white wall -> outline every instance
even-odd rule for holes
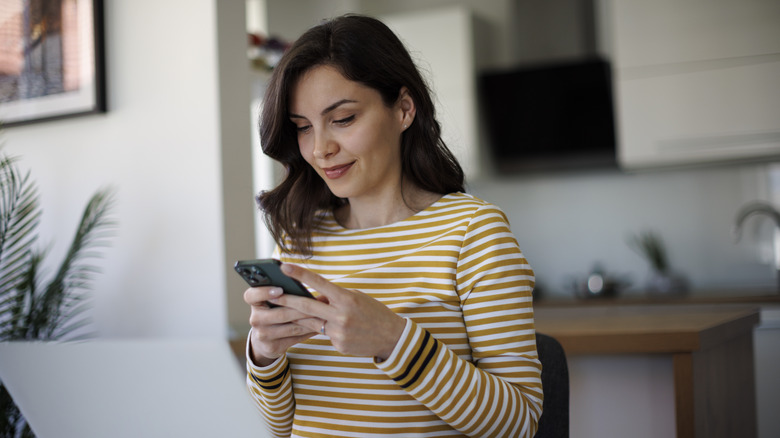
[[[96,263],[103,268],[94,285],[94,321],[99,334],[106,337],[165,336],[176,337],[227,336],[226,297],[227,253],[225,245],[222,142],[231,137],[222,132],[220,113],[220,89],[217,50],[217,10],[237,16],[236,50],[246,51],[242,2],[220,2],[204,0],[131,1],[105,0],[106,55],[109,113],[6,129],[4,135],[5,151],[21,157],[21,168],[29,168],[40,189],[43,212],[41,241],[53,243],[49,264],[59,261],[74,232],[81,211],[91,194],[101,186],[112,185],[117,188],[116,215],[121,226],[102,260]],[[250,234],[252,201],[250,183],[246,191]],[[248,113],[239,123],[249,131]],[[228,181],[240,192],[242,182]]]
[[[630,295],[641,294],[650,266],[627,243],[629,236],[645,229],[656,229],[664,239],[672,266],[688,278],[694,295],[763,293],[775,287],[777,274],[772,265],[762,258],[758,243],[772,235],[758,232],[753,225],[770,225],[756,220],[748,221],[740,242],[735,240],[732,230],[737,210],[748,201],[765,198],[769,179],[769,169],[764,165],[736,166],[636,174],[625,174],[621,172],[583,172],[578,174],[522,175],[507,179],[489,178],[472,184],[472,192],[501,206],[507,213],[520,244],[536,273],[540,293],[556,296],[572,296],[571,279],[584,278],[596,263],[601,263],[608,274],[627,279],[632,284],[623,293]]]

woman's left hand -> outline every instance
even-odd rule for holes
[[[321,294],[317,300],[285,294],[271,301],[276,304],[293,308],[312,317],[298,320],[297,323],[313,331],[321,331],[323,326],[325,333],[330,339],[335,349],[341,353],[356,356],[372,356],[384,361],[388,358],[400,338],[406,323],[404,319],[393,312],[379,301],[359,291],[345,289],[332,283],[314,272],[293,264],[282,264],[281,270],[287,275],[307,285]]]

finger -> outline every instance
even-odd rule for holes
[[[268,325],[264,325],[261,327],[253,327],[253,335],[259,340],[266,343],[277,342],[284,343],[286,340],[312,336],[320,331],[320,326],[313,328],[296,323],[302,319],[300,319],[294,322]]]
[[[312,317],[297,320],[293,323],[300,326],[305,330],[309,332],[318,333],[322,333],[323,329],[327,322],[320,318]]]
[[[295,320],[313,316],[318,318],[327,319],[331,314],[331,310],[326,298],[316,299],[289,294],[284,294],[276,298],[271,299],[269,302],[279,306],[284,309],[290,309],[296,313],[288,316],[296,316]]]
[[[301,319],[310,317],[311,315],[300,311],[292,307],[280,303],[280,307],[270,307],[266,304],[252,306],[250,314],[250,325],[259,328],[290,323]]]
[[[283,338],[270,339],[266,340],[254,333],[251,340],[252,350],[255,355],[259,354],[263,357],[270,358],[275,358],[281,356],[291,346],[304,341],[315,335],[315,333],[307,333],[303,335],[294,336]]]
[[[276,297],[280,296],[283,292],[282,288],[276,287],[254,287],[252,288],[248,288],[244,293],[244,301],[251,306],[257,306],[264,305],[268,301]]]
[[[281,268],[283,273],[307,285],[327,297],[337,296],[341,292],[341,288],[335,285],[323,277],[311,271],[299,266],[292,264],[282,263]]]

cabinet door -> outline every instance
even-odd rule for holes
[[[614,0],[609,5],[613,42],[620,164],[626,168],[687,165],[731,161],[780,160],[780,28],[780,2],[773,0],[714,1],[694,0],[683,1],[659,0],[651,2],[636,0]]]
[[[613,50],[617,67],[637,67],[772,54],[777,54],[780,48],[780,0],[610,0],[609,7],[613,19],[612,24],[615,37]]]
[[[780,60],[761,64],[751,64],[681,73],[624,79],[618,74],[617,82],[619,146],[619,159],[622,166],[629,168],[767,159],[780,159]]]

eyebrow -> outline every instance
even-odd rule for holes
[[[356,100],[345,99],[341,99],[325,108],[321,113],[322,117],[323,116],[339,107],[340,106],[347,103],[356,103]],[[305,118],[304,116],[292,113],[288,116],[291,118]]]

